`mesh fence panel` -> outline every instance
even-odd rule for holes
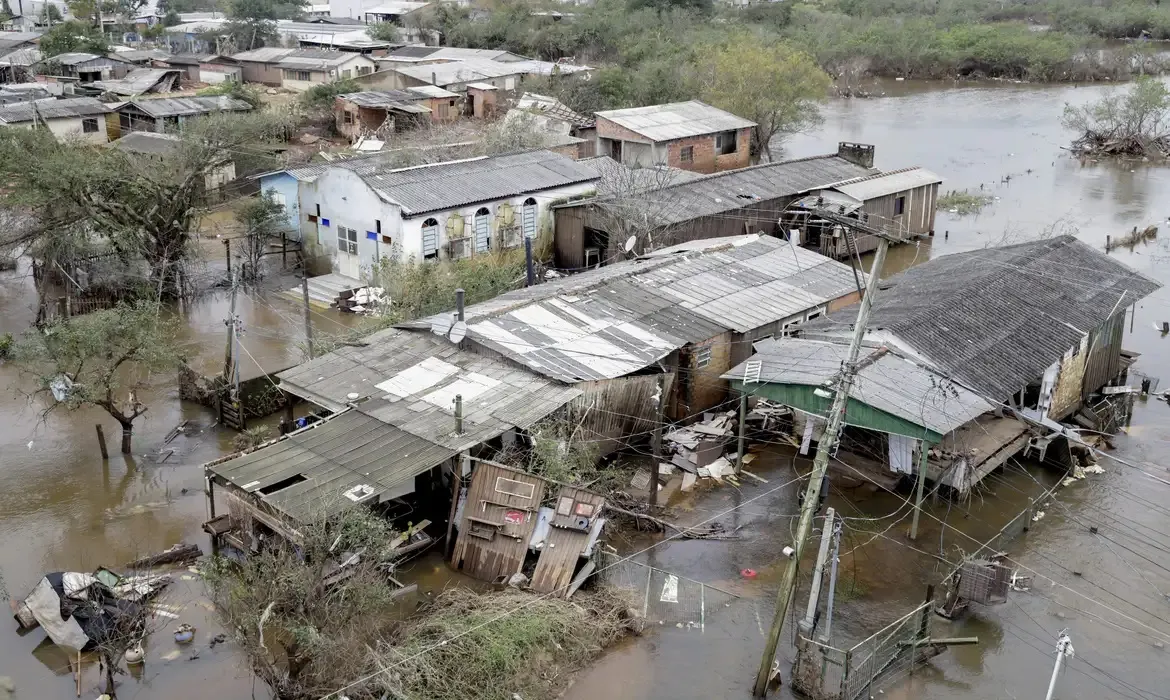
[[[683,577],[631,560],[624,560],[617,554],[602,551],[600,556],[601,570],[599,575],[602,581],[611,586],[632,592],[647,621],[695,627],[703,630],[709,612],[723,607],[737,596],[694,580]]]

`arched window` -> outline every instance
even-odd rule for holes
[[[538,208],[536,200],[530,196],[523,202],[522,219],[522,229],[523,235],[527,238],[533,238],[536,234]]]
[[[475,212],[473,223],[475,239],[475,251],[478,253],[487,252],[490,248],[491,244],[490,235],[491,230],[490,223],[490,212],[487,207],[482,207]]]
[[[427,218],[422,225],[422,251],[424,259],[438,258],[439,252],[439,222],[434,218]]]

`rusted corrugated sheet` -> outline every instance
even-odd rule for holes
[[[546,540],[533,576],[531,588],[539,593],[564,595],[575,571],[577,563],[589,539],[589,531],[604,506],[604,498],[598,494],[582,489],[567,486],[561,488],[553,505],[554,513],[549,534]]]
[[[1121,367],[1120,354],[1124,332],[1125,310],[1121,311],[1091,332],[1089,337],[1088,354],[1085,367],[1081,395],[1083,400],[1097,391],[1120,373]]]
[[[491,581],[500,576],[517,573],[521,569],[545,488],[544,481],[536,476],[494,465],[479,462],[473,474],[463,512],[456,549],[452,560],[455,567],[475,578]]]

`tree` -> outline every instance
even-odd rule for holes
[[[165,27],[171,27],[180,24],[182,20],[179,13],[173,8],[168,8],[162,20],[162,25]]]
[[[1158,79],[1145,75],[1133,82],[1126,91],[1112,90],[1099,100],[1082,106],[1065,105],[1061,121],[1063,126],[1082,135],[1073,144],[1074,151],[1166,156],[1170,154],[1170,90]]]
[[[400,38],[399,28],[391,22],[382,22],[371,25],[367,27],[367,33],[371,39],[378,41],[392,42],[398,42]]]
[[[59,143],[48,130],[0,129],[0,175],[9,186],[0,192],[0,204],[29,212],[37,225],[12,232],[0,231],[0,246],[30,245],[52,251],[64,239],[97,241],[126,264],[129,279],[141,278],[140,264],[145,266],[151,296],[176,297],[183,264],[190,254],[191,234],[197,223],[206,175],[230,154],[240,172],[270,164],[271,157],[258,154],[257,143],[287,139],[293,122],[289,113],[267,111],[241,115],[221,114],[187,122],[174,151],[161,159],[149,159],[117,149],[85,147],[67,140]]]
[[[175,348],[176,325],[162,317],[157,304],[141,302],[134,305],[123,304],[116,308],[52,321],[42,329],[30,329],[17,342],[10,353],[19,368],[37,379],[38,388],[34,394],[52,395],[54,402],[46,412],[58,406],[74,409],[90,406],[101,407],[122,426],[121,452],[131,454],[134,421],[146,412],[147,406],[139,401],[139,392],[146,387],[151,373],[168,372],[177,368],[180,357]]]
[[[63,17],[58,7],[54,4],[50,2],[46,2],[39,18],[40,23],[47,26],[52,26],[63,21]]]
[[[263,279],[263,257],[268,250],[270,241],[288,229],[285,206],[277,202],[270,191],[257,197],[246,200],[237,211],[237,220],[243,225],[245,233],[243,250],[239,251],[243,259],[240,268],[241,279],[247,282],[254,282]]]
[[[97,29],[80,21],[68,21],[54,25],[43,34],[38,45],[43,54],[47,58],[70,52],[83,52],[104,55],[109,53],[109,46],[103,34]]]
[[[770,143],[776,135],[799,132],[820,122],[818,103],[826,99],[831,80],[808,54],[782,43],[763,44],[749,36],[742,36],[719,47],[699,60],[703,96],[710,104],[756,122],[752,151],[771,159]]]
[[[234,630],[257,675],[267,683],[279,700],[306,700],[323,697],[369,671],[367,645],[375,644],[393,625],[394,595],[382,567],[395,558],[393,543],[399,538],[387,521],[362,506],[345,510],[333,519],[321,516],[296,527],[301,539],[294,545],[279,540],[240,563],[216,558],[205,567],[205,577],[227,628]],[[347,566],[351,574],[335,585],[327,582],[339,563],[353,557],[354,561]]]

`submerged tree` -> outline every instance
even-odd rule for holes
[[[745,35],[734,39],[711,52],[699,65],[702,94],[713,105],[756,122],[752,151],[771,160],[770,142],[779,134],[795,133],[816,125],[821,120],[818,104],[827,98],[831,80],[809,54],[782,43],[765,43]]]
[[[286,138],[291,126],[291,116],[271,111],[244,115],[216,115],[187,123],[173,151],[156,160],[118,149],[89,147],[67,140],[61,143],[47,129],[0,129],[0,175],[7,184],[0,192],[0,204],[28,212],[37,225],[13,232],[0,230],[0,248],[31,245],[52,248],[57,238],[83,236],[98,243],[130,265],[140,262],[146,268],[148,285],[155,297],[176,298],[183,264],[191,253],[190,245],[203,199],[206,175],[231,157],[239,171],[251,171],[268,159],[255,146],[261,142]]]
[[[298,527],[300,538],[295,548],[281,540],[239,563],[215,558],[205,569],[206,579],[226,626],[234,630],[256,674],[266,682],[280,700],[306,700],[323,697],[365,673],[369,666],[367,651],[393,625],[394,592],[382,567],[394,557],[394,544],[402,542],[386,520],[358,506],[332,518],[322,516]],[[338,583],[330,582],[339,564],[345,563],[350,574]]]
[[[1125,92],[1114,89],[1099,100],[1082,106],[1065,105],[1061,121],[1064,127],[1082,135],[1073,142],[1074,152],[1120,155],[1170,156],[1170,91],[1161,80],[1147,76],[1134,81]]]
[[[134,421],[145,413],[148,407],[140,401],[140,392],[147,387],[151,373],[175,371],[181,358],[175,346],[176,325],[162,317],[158,305],[142,302],[50,322],[42,329],[31,329],[15,343],[9,354],[22,371],[35,377],[38,387],[34,395],[50,395],[53,401],[47,412],[58,406],[74,409],[90,406],[101,407],[122,426],[121,452],[131,454]]]
[[[263,259],[268,250],[270,242],[288,228],[286,208],[275,199],[270,191],[245,201],[237,212],[237,219],[243,226],[245,231],[244,246],[240,254],[243,259],[241,267],[241,276],[244,281],[249,282],[260,281],[264,276]]]

